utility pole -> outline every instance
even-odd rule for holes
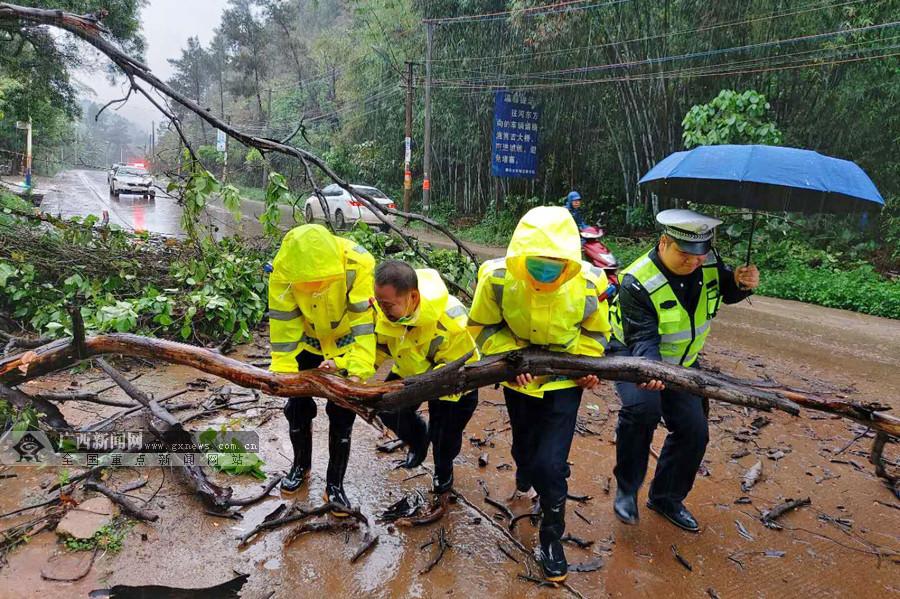
[[[150,160],[151,164],[154,162],[156,154],[155,135],[156,130],[155,127],[155,121],[151,121],[150,146]]]
[[[25,169],[25,185],[29,190],[32,186],[32,120],[30,115],[26,125],[26,146]]]
[[[272,99],[272,90],[270,87],[267,91],[268,100],[267,101],[266,129],[269,135],[271,135],[271,121]],[[262,187],[264,190],[267,188],[268,174],[265,163],[263,161],[262,168]],[[227,137],[226,142],[227,144]]]
[[[413,82],[413,62],[407,60],[406,95],[405,130],[404,161],[403,211],[409,212],[410,208],[410,200],[412,184],[411,169],[411,147],[412,125]]]
[[[426,38],[427,42],[426,51],[425,108],[425,120],[423,166],[423,182],[422,186],[423,192],[423,213],[427,215],[430,209],[430,178],[431,170],[430,166],[431,142],[431,64],[432,50],[433,24],[429,21],[426,25]]]
[[[225,141],[225,148],[223,158],[223,165],[222,180],[223,184],[226,183],[227,178],[228,164],[228,137],[226,134]],[[231,125],[231,118],[230,116],[226,118],[227,125]]]

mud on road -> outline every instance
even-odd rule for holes
[[[569,585],[584,597],[742,597],[847,596],[900,597],[900,504],[875,476],[866,458],[872,439],[855,423],[807,412],[798,418],[779,413],[763,414],[713,402],[710,419],[711,439],[701,475],[687,503],[702,525],[701,534],[683,533],[644,508],[639,526],[626,527],[612,516],[615,427],[618,402],[610,382],[585,395],[571,457],[570,493],[592,499],[568,503],[568,533],[593,543],[587,549],[566,545],[570,564],[602,560],[600,570],[570,574]],[[161,517],[156,523],[134,525],[118,554],[99,553],[88,575],[75,583],[51,582],[40,577],[50,557],[66,552],[53,532],[42,532],[11,553],[0,571],[0,597],[86,597],[90,591],[115,585],[161,584],[191,588],[217,585],[243,572],[250,575],[241,597],[554,597],[574,594],[565,589],[548,589],[520,579],[526,559],[508,539],[508,520],[484,501],[481,480],[493,498],[505,502],[514,489],[508,420],[499,390],[484,388],[456,467],[456,487],[466,502],[456,502],[442,522],[423,528],[397,528],[374,522],[376,515],[409,491],[430,489],[428,469],[396,470],[402,451],[391,455],[374,450],[384,440],[374,428],[357,418],[345,488],[351,500],[370,517],[379,545],[354,564],[348,562],[361,543],[362,532],[307,534],[286,547],[282,544],[291,526],[261,535],[243,549],[237,539],[283,502],[320,505],[327,454],[327,422],[322,401],[314,426],[314,467],[308,486],[295,496],[283,499],[275,489],[266,500],[243,510],[242,521],[212,517],[170,469],[117,469],[106,484],[115,487],[145,476],[149,484],[129,494]],[[705,364],[741,377],[771,377],[785,384],[832,392],[900,407],[900,322],[762,297],[721,309],[704,355]],[[264,469],[271,475],[288,469],[291,451],[279,398],[263,396],[259,402],[190,422],[198,430],[228,422],[259,432]],[[226,382],[180,367],[132,368],[138,387],[161,396],[203,376],[209,383],[170,402],[198,405]],[[54,469],[6,469],[17,477],[0,479],[0,514],[42,501],[59,474]],[[109,383],[99,370],[58,375],[28,384],[27,389],[96,389]],[[760,512],[790,498],[811,497],[811,505],[782,517],[783,530],[766,529],[759,520]],[[60,407],[72,424],[94,422],[119,408],[65,403]],[[262,488],[255,479],[214,474],[217,483],[235,487],[235,496],[249,496]],[[117,205],[123,226],[132,226],[148,205],[128,199]],[[452,546],[430,573],[420,573],[436,555],[434,539],[442,526]],[[748,492],[741,491],[740,478],[758,459],[763,464],[763,478]],[[536,528],[524,517],[511,533],[529,548],[536,542]],[[99,205],[84,209],[91,214],[104,202],[102,174],[84,175]],[[264,341],[242,347],[235,356],[253,362],[268,353]],[[28,512],[0,519],[2,530],[28,519]],[[531,510],[530,501],[519,500],[508,505],[516,515]],[[103,394],[108,399],[126,399],[117,389]],[[477,248],[484,256],[497,255],[498,248]],[[661,427],[653,444],[660,449],[665,432]],[[896,461],[900,451],[892,446],[885,456]],[[673,557],[673,546],[691,569]],[[175,412],[183,419],[196,409]]]
[[[703,470],[687,503],[704,527],[698,536],[680,531],[644,508],[638,527],[620,524],[612,515],[615,424],[618,402],[609,382],[596,393],[585,393],[580,412],[580,429],[571,452],[570,493],[591,496],[590,501],[569,503],[568,532],[593,544],[589,548],[567,547],[570,564],[602,559],[599,571],[571,574],[568,583],[585,597],[696,596],[900,596],[900,505],[874,475],[866,459],[870,439],[853,422],[805,413],[800,419],[775,412],[749,426],[760,414],[714,402],[711,413],[711,439]],[[493,498],[503,501],[514,491],[508,422],[499,390],[484,389],[456,468],[457,490],[478,509],[457,502],[440,524],[411,529],[375,524],[380,544],[355,564],[348,563],[361,541],[362,533],[306,535],[283,547],[290,526],[260,536],[240,550],[237,539],[285,500],[312,506],[322,503],[328,425],[322,409],[315,421],[313,474],[307,489],[286,500],[275,490],[267,500],[243,510],[243,521],[208,517],[199,501],[170,472],[155,468],[118,470],[112,474],[112,486],[147,475],[150,483],[131,495],[150,500],[147,507],[160,515],[159,522],[134,526],[119,554],[100,554],[87,577],[75,583],[49,582],[40,577],[50,555],[65,552],[53,532],[43,532],[12,553],[0,573],[0,597],[85,597],[91,590],[119,584],[161,584],[193,588],[218,584],[240,572],[250,574],[242,597],[434,597],[438,596],[547,597],[571,594],[567,590],[541,588],[516,576],[525,572],[524,557],[505,536],[509,521],[483,500],[482,480]],[[751,304],[723,309],[707,348],[705,363],[740,376],[769,376],[785,383],[898,405],[900,323],[758,297]],[[373,427],[357,419],[346,489],[351,499],[371,518],[408,492],[431,487],[427,469],[396,470],[399,455],[374,451],[382,437]],[[290,447],[280,399],[263,396],[261,404],[247,411],[191,422],[199,430],[232,419],[260,433],[266,472],[276,473],[289,467]],[[17,469],[18,478],[0,480],[0,514],[40,500],[57,472]],[[198,373],[181,367],[137,368],[130,374],[144,373],[135,383],[159,396],[198,378]],[[784,530],[770,530],[759,522],[759,512],[787,499],[809,496],[813,503],[783,517]],[[65,403],[62,408],[72,423],[93,421],[117,409],[94,406],[81,408]],[[435,555],[434,537],[443,526],[453,547],[430,573],[420,573]],[[253,479],[215,474],[217,482],[235,486],[235,496],[248,496],[262,487]],[[763,465],[763,479],[747,493],[740,491],[741,476],[759,459]],[[529,548],[536,542],[536,528],[525,517],[512,532]],[[200,402],[224,381],[210,380],[209,386],[172,401],[180,403]],[[77,375],[84,391],[107,384],[97,371]],[[31,385],[64,389],[74,377],[58,374]],[[265,343],[242,347],[237,356],[251,361],[265,353]],[[532,508],[527,499],[508,505],[518,515]],[[689,570],[673,556],[672,545],[693,569]],[[26,518],[3,518],[4,529]],[[661,448],[664,431],[660,428],[653,446]],[[509,550],[517,563],[500,551],[499,543]],[[489,464],[479,468],[478,459],[485,453]],[[121,398],[116,389],[103,396]],[[750,503],[734,503],[744,495]]]

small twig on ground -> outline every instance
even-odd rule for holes
[[[259,494],[245,498],[232,498],[228,500],[227,505],[232,506],[248,506],[258,502],[267,497],[273,488],[281,482],[283,476],[279,475],[270,479],[263,490]]]
[[[586,549],[594,545],[594,541],[588,541],[576,536],[568,534],[561,538],[561,542],[568,542],[574,544],[580,548]]]
[[[378,543],[380,537],[377,535],[371,536],[367,533],[363,540],[363,543],[350,559],[350,563],[354,563],[375,547]]]
[[[447,538],[445,528],[441,527],[437,535],[438,553],[428,565],[418,573],[421,575],[426,574],[432,570],[442,559],[447,549],[452,547]]]
[[[286,547],[291,544],[301,536],[307,533],[320,532],[338,532],[358,529],[359,523],[355,521],[341,521],[339,522],[325,521],[323,522],[313,522],[305,523],[297,527],[289,533],[285,538],[283,544]]]
[[[671,550],[673,555],[678,562],[689,571],[693,571],[692,565],[682,556],[679,553],[676,546],[672,543]]]
[[[763,512],[760,518],[761,521],[766,527],[774,529],[782,529],[782,526],[775,521],[786,513],[800,507],[811,504],[811,500],[808,496],[807,498],[793,500],[789,499],[782,503],[775,506],[771,509]]]
[[[351,508],[332,502],[329,502],[317,507],[307,510],[301,508],[297,508],[298,513],[262,522],[248,532],[241,536],[239,546],[247,544],[248,540],[260,532],[272,529],[308,518],[324,514],[333,511],[339,511],[348,514],[349,517],[368,526],[368,521],[365,515],[363,515],[359,509]]]

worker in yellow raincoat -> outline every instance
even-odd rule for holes
[[[565,353],[598,357],[604,354],[610,334],[607,303],[600,298],[607,286],[604,272],[581,260],[581,242],[577,226],[568,211],[561,207],[537,207],[523,216],[514,232],[505,257],[486,262],[480,267],[477,287],[469,319],[470,330],[483,354],[489,355],[532,346]],[[561,541],[565,528],[565,508],[570,470],[567,463],[583,389],[591,389],[600,383],[594,374],[577,379],[523,374],[504,384],[504,394],[512,431],[512,455],[517,467],[516,486],[519,492],[537,491],[542,512],[540,531],[540,556],[546,579],[559,582],[566,578],[568,567]]]
[[[468,361],[477,361],[478,353],[473,339],[467,331],[467,310],[458,299],[450,295],[438,272],[431,269],[414,269],[404,262],[391,260],[379,264],[375,276],[377,363],[392,358],[393,364],[388,381],[422,374],[469,355]],[[417,412],[417,406],[393,412],[378,413],[383,423],[408,445],[408,454],[403,466],[413,468],[423,463],[430,442],[433,449],[434,468],[433,487],[436,504],[445,503],[453,486],[453,462],[461,450],[463,431],[477,407],[477,389],[461,395],[422,399],[428,400],[429,421],[427,425]]]
[[[287,373],[316,368],[345,374],[354,380],[364,380],[374,375],[375,349],[373,294],[374,258],[362,247],[350,241],[333,235],[321,225],[308,224],[294,228],[285,236],[274,260],[269,283],[269,306],[272,371]],[[282,493],[292,493],[300,488],[311,467],[312,439],[312,421],[316,414],[316,405],[312,397],[293,397],[288,400],[284,412],[288,420],[293,454],[293,465],[281,484]],[[343,489],[343,480],[349,459],[351,434],[355,413],[328,401],[326,410],[329,420],[329,457],[326,479],[326,500],[350,507],[350,503]]]

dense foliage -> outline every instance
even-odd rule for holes
[[[113,226],[99,226],[94,217],[49,223],[21,216],[25,211],[10,196],[2,196],[5,209],[0,215],[0,310],[39,333],[55,336],[70,334],[69,306],[78,305],[87,328],[92,331],[135,332],[202,343],[232,338],[237,341],[247,340],[266,310],[266,283],[262,265],[268,258],[270,249],[234,237],[220,240],[202,239],[193,244],[123,231]]]

